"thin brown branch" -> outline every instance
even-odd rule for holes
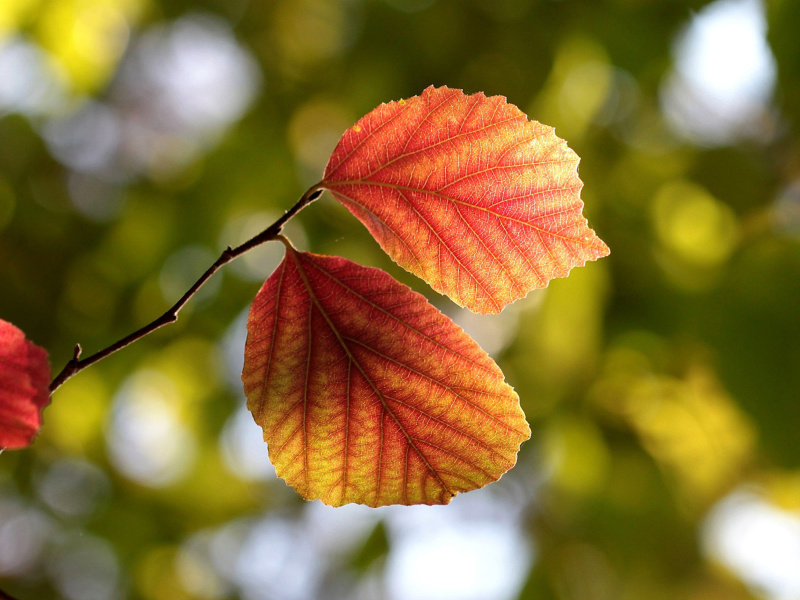
[[[1,589],[0,590],[0,600],[15,600],[15,598],[5,592]]]
[[[319,183],[308,189],[294,206],[262,232],[235,248],[227,247],[217,259],[170,309],[153,321],[111,345],[84,359],[80,359],[81,349],[80,345],[76,344],[73,357],[53,380],[49,387],[51,394],[75,374],[170,323],[177,321],[180,310],[219,269],[241,255],[268,241],[278,239],[285,224],[298,213],[321,195],[323,188]]]

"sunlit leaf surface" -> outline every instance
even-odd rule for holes
[[[496,313],[532,289],[545,287],[552,278],[566,276],[571,268],[609,254],[607,247],[588,226],[582,214],[581,181],[577,174],[578,156],[548,127],[532,120],[501,96],[465,95],[461,90],[429,87],[419,96],[378,106],[343,135],[326,168],[323,183],[368,229],[394,260],[461,305],[481,313]]]
[[[477,489],[495,480],[515,464],[519,445],[531,435],[517,397],[492,359],[454,323],[416,293],[378,269],[363,267],[342,258],[303,253],[289,249],[282,263],[263,285],[250,310],[243,380],[249,408],[262,428],[276,472],[307,499],[319,499],[330,505],[361,503],[376,506],[391,504],[447,504],[457,493]]]
[[[49,389],[50,370],[45,350],[26,339],[24,333],[12,324],[0,319],[0,448],[22,448],[29,445],[41,426],[41,409],[49,402]]]

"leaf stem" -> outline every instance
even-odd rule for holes
[[[241,255],[266,242],[283,238],[281,233],[285,224],[304,208],[317,199],[324,190],[321,182],[308,189],[288,211],[262,232],[235,248],[227,247],[215,261],[171,308],[153,321],[107,347],[84,359],[80,359],[81,349],[80,344],[76,344],[72,358],[50,384],[49,391],[53,393],[70,378],[79,372],[108,356],[122,349],[166,325],[176,322],[181,309],[219,269]]]

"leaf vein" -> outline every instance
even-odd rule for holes
[[[376,505],[379,499],[380,491],[380,482],[382,466],[382,459],[384,428],[383,424],[385,413],[390,415],[406,438],[423,461],[430,472],[447,492],[452,494],[447,486],[435,470],[423,452],[414,444],[413,439],[395,414],[388,406],[385,398],[380,390],[361,364],[353,355],[335,324],[331,320],[314,291],[296,252],[292,250],[292,255],[311,299],[318,309],[349,359],[356,367],[379,398],[382,406],[381,425],[381,441],[380,445],[381,457],[378,464],[379,472],[379,480],[377,490]]]

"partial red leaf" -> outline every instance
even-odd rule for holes
[[[22,448],[30,444],[41,426],[41,410],[49,401],[50,395],[49,391],[50,369],[45,350],[26,339],[24,333],[12,324],[0,319],[0,447],[9,449]]]
[[[606,255],[610,251],[589,227],[582,214],[581,183],[577,173],[578,157],[548,126],[529,120],[523,112],[500,96],[466,95],[460,90],[429,87],[419,96],[379,106],[346,131],[328,162],[322,184],[363,223],[395,262],[428,282],[433,288],[478,313],[495,313],[535,288],[545,287],[552,278],[566,276],[571,268]]]
[[[364,267],[342,258],[302,253],[289,248],[283,261],[261,288],[250,309],[243,378],[249,408],[263,431],[276,472],[307,499],[319,499],[330,505],[447,504],[455,494],[479,488],[497,479],[515,464],[519,445],[531,435],[517,396],[491,358],[461,329],[418,294],[378,269]]]

